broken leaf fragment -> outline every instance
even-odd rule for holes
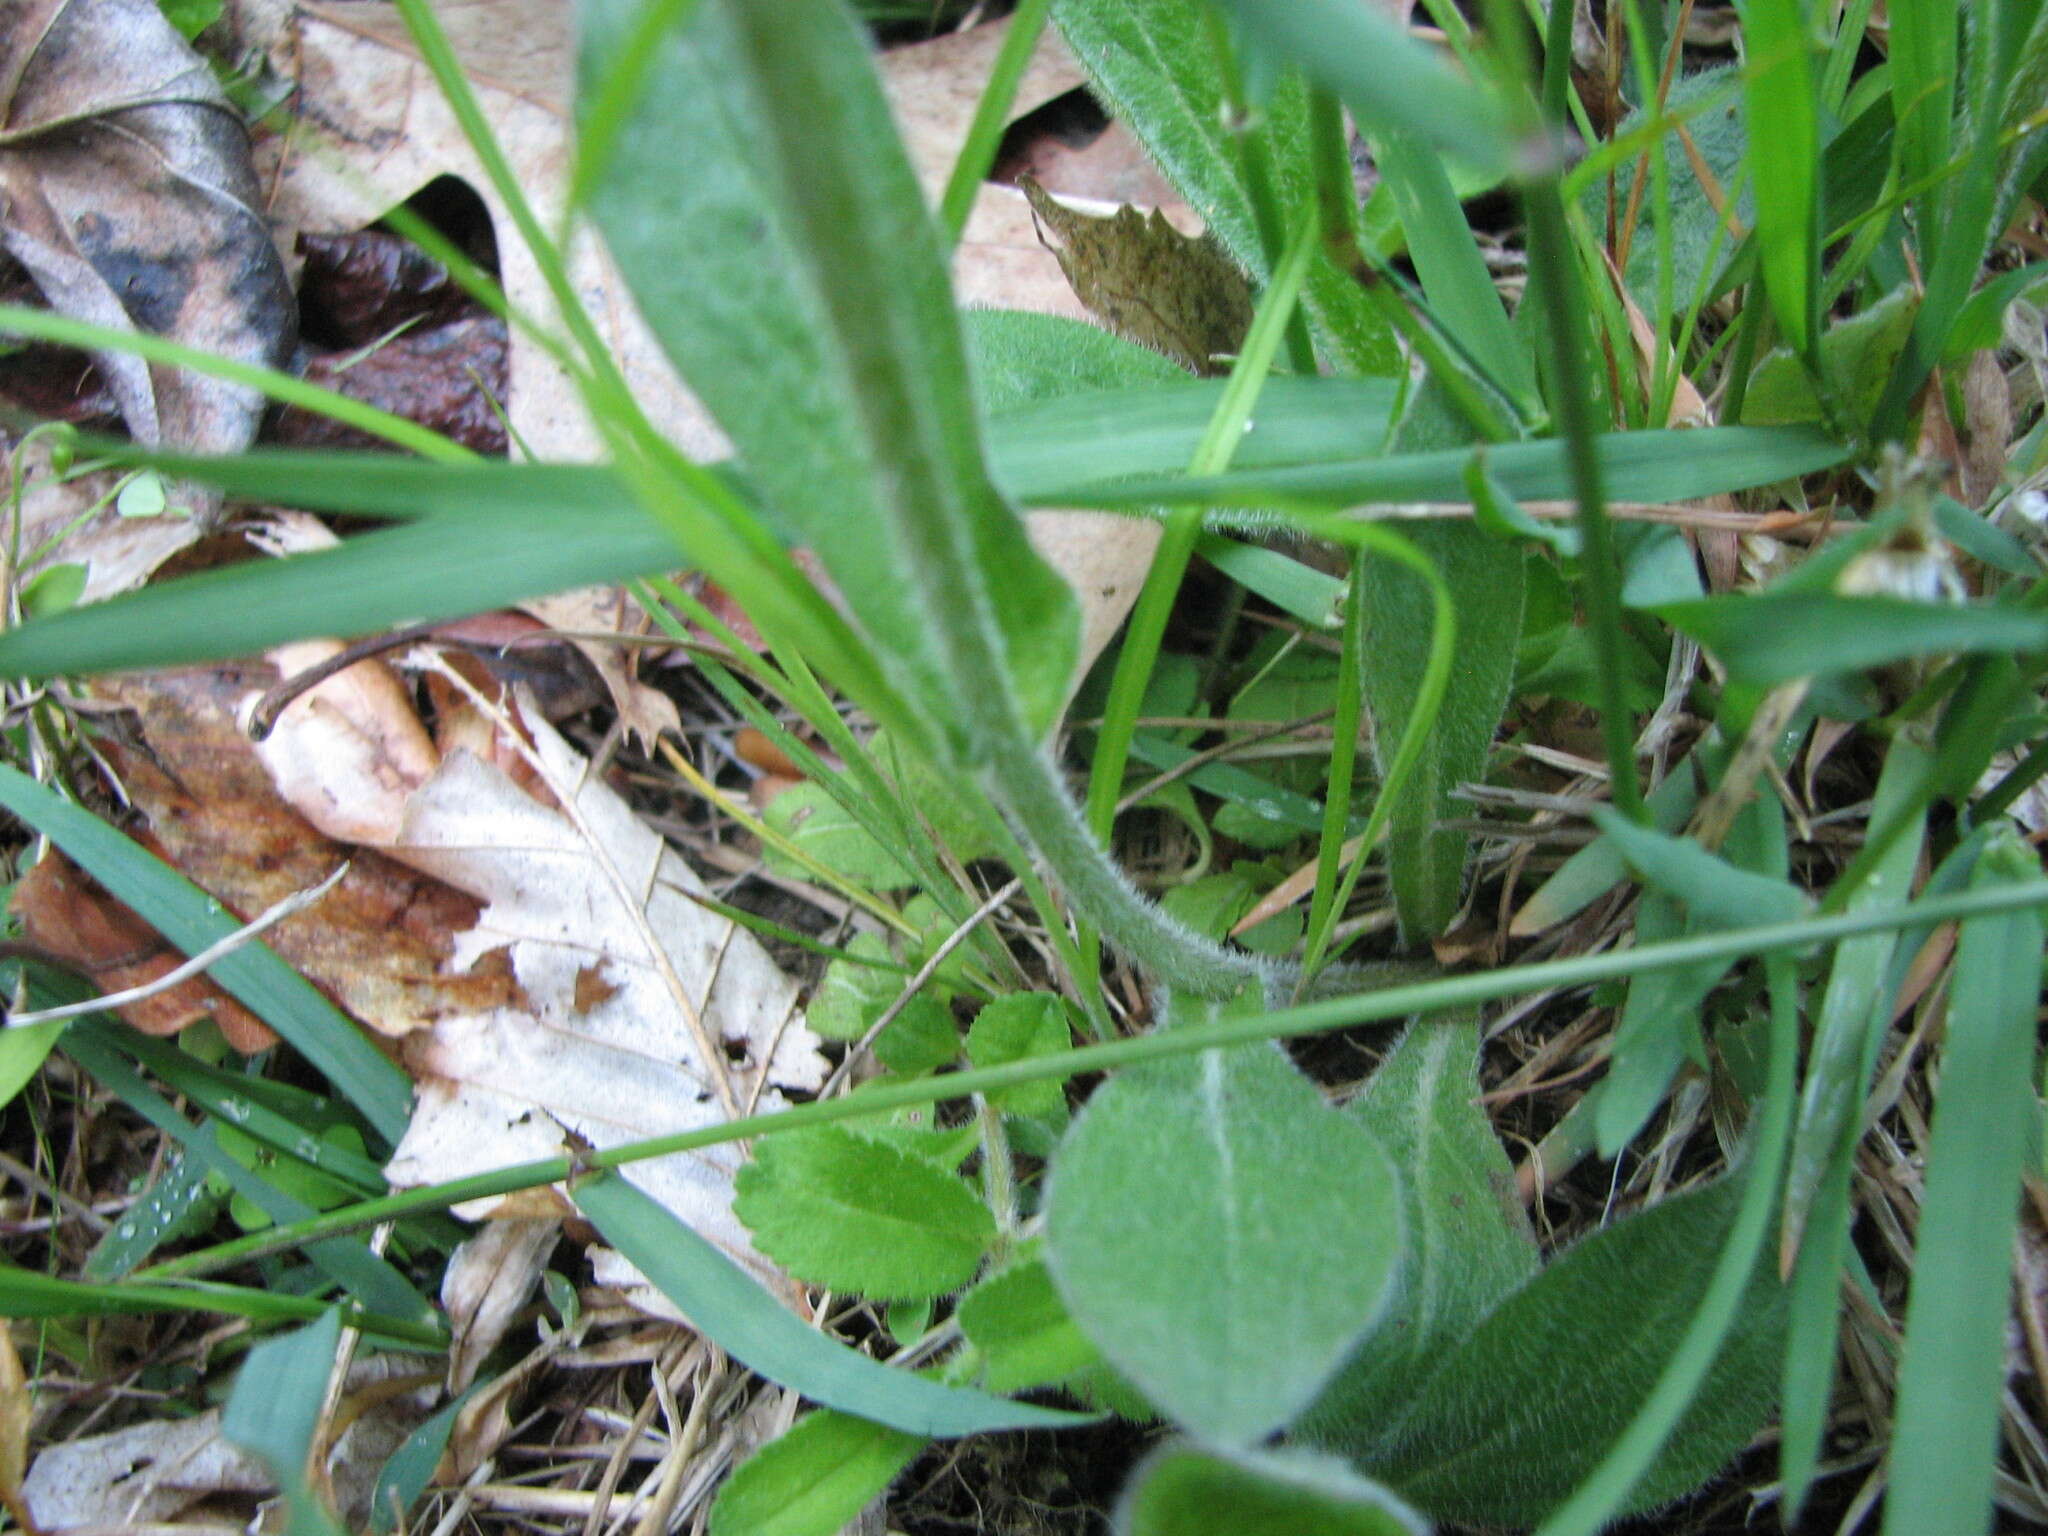
[[[1080,301],[1118,334],[1160,352],[1199,375],[1224,372],[1250,326],[1254,306],[1249,281],[1211,234],[1191,238],[1173,227],[1157,209],[1145,214],[1127,204],[1105,218],[1085,213],[1058,202],[1029,176],[1018,182],[1044,230],[1060,243],[1048,242]]]

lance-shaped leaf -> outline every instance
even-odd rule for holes
[[[1969,921],[1962,928],[1909,1307],[1904,1358],[1900,1370],[1896,1443],[1914,1452],[1896,1460],[1885,1515],[1888,1536],[1938,1529],[1985,1529],[1991,1522],[2001,1392],[2005,1378],[2009,1277],[2020,1189],[2038,1112],[2033,1088],[2043,926],[2038,907]],[[2024,883],[2039,877],[2039,857],[2008,832],[1981,855],[1973,884]]]
[[[1498,1307],[1443,1360],[1389,1436],[1391,1447],[1368,1450],[1362,1464],[1433,1515],[1470,1524],[1524,1525],[1536,1522],[1586,1476],[1640,1408],[1701,1301],[1740,1201],[1741,1181],[1729,1180],[1616,1223],[1579,1243]],[[1725,1343],[1696,1399],[1629,1500],[1629,1510],[1648,1508],[1689,1492],[1741,1448],[1769,1410],[1774,1393],[1771,1367],[1783,1336],[1783,1291],[1760,1266],[1744,1302],[1745,1325]],[[1599,1371],[1560,1375],[1557,1360],[1586,1346],[1588,1319],[1598,1319]]]
[[[1425,1376],[1493,1307],[1535,1275],[1539,1262],[1534,1235],[1514,1189],[1512,1167],[1477,1096],[1478,1023],[1470,1017],[1422,1023],[1409,1031],[1349,1111],[1376,1134],[1402,1171],[1406,1234],[1395,1302],[1386,1325],[1370,1335],[1297,1429],[1318,1445],[1357,1445],[1391,1422]]]
[[[1394,807],[1389,824],[1388,860],[1402,933],[1410,942],[1431,938],[1448,924],[1459,907],[1469,838],[1441,825],[1459,814],[1458,790],[1484,777],[1491,745],[1511,688],[1526,582],[1526,554],[1520,545],[1503,543],[1471,523],[1421,523],[1408,533],[1420,552],[1436,565],[1453,599],[1457,627],[1457,659],[1410,785]],[[1433,594],[1416,573],[1390,560],[1375,559],[1365,567],[1365,698],[1376,725],[1375,741],[1385,769],[1423,692],[1432,636]],[[1425,386],[1399,433],[1398,446],[1409,451],[1445,447],[1470,435],[1433,383]]]
[[[1042,732],[1063,703],[1076,643],[1072,593],[1035,553],[985,468],[958,322],[934,230],[897,138],[860,34],[838,7],[823,0],[765,8],[729,0],[702,0],[685,28],[662,39],[656,79],[619,126],[609,169],[592,192],[592,207],[643,311],[683,375],[717,415],[786,531],[815,550],[901,691],[920,704],[935,738],[965,758],[978,750],[961,713],[964,693],[988,691],[994,670],[1007,673],[1026,721]],[[594,0],[580,7],[585,97],[602,89],[642,9],[626,0]],[[933,611],[959,609],[976,645],[943,644]]]

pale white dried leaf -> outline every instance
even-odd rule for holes
[[[511,1218],[488,1222],[454,1251],[445,1272],[439,1294],[453,1334],[447,1365],[447,1389],[452,1396],[467,1388],[485,1358],[499,1345],[536,1287],[560,1233],[559,1220]]]
[[[50,1446],[38,1456],[22,1487],[26,1502],[41,1531],[59,1532],[69,1528],[169,1522],[206,1498],[221,1494],[266,1494],[275,1486],[268,1470],[255,1458],[220,1438],[218,1409],[188,1419],[142,1422],[118,1431]]]

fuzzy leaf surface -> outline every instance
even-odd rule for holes
[[[1456,606],[1457,660],[1422,757],[1389,823],[1388,862],[1403,936],[1412,941],[1430,938],[1447,926],[1460,903],[1469,838],[1440,824],[1463,813],[1458,788],[1485,777],[1491,745],[1512,685],[1526,586],[1526,552],[1467,522],[1424,522],[1405,531],[1418,550],[1437,565]],[[1366,562],[1365,689],[1384,770],[1423,689],[1434,606],[1428,587],[1415,573],[1384,557]],[[1446,447],[1469,436],[1434,386],[1425,386],[1396,443],[1405,452]]]
[[[1118,1536],[1295,1536],[1312,1530],[1319,1536],[1428,1536],[1429,1522],[1391,1491],[1333,1460],[1295,1451],[1219,1453],[1182,1442],[1165,1446],[1137,1470],[1115,1513]]]
[[[1702,1297],[1741,1196],[1739,1181],[1725,1181],[1606,1227],[1575,1246],[1492,1312],[1443,1362],[1382,1446],[1365,1449],[1361,1464],[1438,1518],[1488,1525],[1533,1525],[1585,1477],[1639,1409]],[[1740,1450],[1771,1408],[1783,1324],[1782,1287],[1760,1267],[1744,1304],[1744,1325],[1729,1341],[1659,1459],[1631,1496],[1629,1510],[1647,1509],[1691,1491]],[[1585,1351],[1588,1319],[1599,1319],[1600,1370],[1592,1374],[1558,1372],[1557,1360]]]
[[[763,1140],[754,1159],[738,1174],[735,1210],[753,1232],[757,1246],[798,1277],[815,1284],[875,1297],[914,1298],[943,1294],[968,1282],[996,1234],[991,1214],[963,1181],[929,1162],[839,1127],[819,1127]]]
[[[1540,1267],[1534,1235],[1514,1188],[1512,1167],[1477,1096],[1478,1024],[1470,1017],[1412,1027],[1348,1111],[1375,1134],[1401,1170],[1407,1236],[1393,1305],[1385,1325],[1367,1339],[1306,1416],[1300,1430],[1313,1444],[1359,1444],[1392,1420],[1437,1362],[1468,1335],[1495,1305],[1526,1283]]]
[[[1289,1421],[1308,1403],[1381,1312],[1401,1247],[1401,1217],[1395,1168],[1368,1130],[1337,1111],[1274,1048],[1254,1047],[1123,1073],[1097,1091],[1058,1150],[1048,1193],[1048,1260],[1066,1306],[1104,1355],[1152,1401],[1214,1444],[1247,1446]]]
[[[955,658],[935,649],[929,605],[967,603],[984,619],[1029,722],[1045,729],[1063,701],[1077,638],[1072,594],[1038,555],[987,475],[956,316],[935,231],[900,146],[862,36],[836,5],[777,6],[772,28],[737,0],[707,0],[660,44],[659,89],[645,91],[619,130],[610,169],[593,191],[592,208],[642,309],[680,371],[720,419],[787,531],[815,549],[899,687],[955,749],[971,757],[975,746],[954,726]],[[617,65],[640,8],[629,0],[593,0],[579,7],[585,96]],[[980,592],[938,591],[937,573],[962,557],[983,577]],[[803,92],[803,111],[788,111],[787,91]]]

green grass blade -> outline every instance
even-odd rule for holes
[[[1505,173],[1513,159],[1514,140],[1494,97],[1455,74],[1380,10],[1339,0],[1225,0],[1246,35],[1299,68],[1313,82],[1340,97],[1368,132],[1406,131],[1437,150],[1459,156],[1481,168]]]
[[[0,335],[15,336],[85,349],[129,353],[151,363],[190,370],[251,387],[277,402],[313,411],[431,460],[449,463],[476,462],[473,452],[414,422],[291,375],[196,350],[148,332],[115,330],[42,310],[0,304]]]
[[[1090,829],[1098,839],[1108,840],[1121,788],[1136,718],[1202,525],[1200,508],[1185,505],[1170,512],[1144,584],[1133,607],[1119,651],[1090,772],[1087,811]],[[1295,306],[1315,242],[1313,221],[1304,220],[1298,227],[1259,307],[1215,412],[1190,462],[1192,474],[1213,474],[1226,470],[1253,410]]]
[[[1092,1417],[992,1397],[979,1391],[949,1386],[883,1365],[840,1344],[805,1323],[710,1244],[618,1174],[607,1173],[576,1185],[574,1199],[603,1235],[688,1315],[697,1329],[747,1367],[819,1404],[918,1435],[949,1437],[1003,1429],[1046,1428],[1090,1422]]]
[[[1022,0],[1011,14],[1008,28],[941,197],[937,220],[947,247],[958,245],[979,191],[992,166],[1017,91],[1051,11],[1052,0]],[[629,47],[624,57],[633,58]]]
[[[326,1404],[329,1378],[335,1369],[342,1324],[340,1310],[331,1308],[320,1320],[298,1331],[263,1341],[249,1352],[221,1418],[222,1437],[260,1457],[277,1479],[290,1505],[286,1536],[342,1536],[343,1528],[318,1495],[309,1463]]]
[[[1116,508],[1195,502],[1219,508],[1352,507],[1364,503],[1418,501],[1466,503],[1465,477],[1472,449],[1447,449],[1422,453],[1264,469],[1237,469],[1225,475],[1200,478],[1149,476],[1102,486],[1079,478],[1045,490],[1043,504]],[[1841,464],[1852,450],[1824,434],[1805,428],[1717,428],[1687,431],[1660,430],[1599,434],[1593,444],[1609,497],[1650,502],[1687,500],[1767,484]],[[1485,450],[1486,469],[1511,495],[1524,500],[1562,500],[1573,492],[1562,439],[1489,444]]]
[[[259,941],[232,951],[209,968],[212,978],[242,1001],[323,1073],[390,1145],[397,1144],[410,1118],[411,1084],[402,1071],[386,1059],[345,1015]],[[168,942],[189,955],[237,931],[240,924],[200,889],[106,824],[15,769],[0,764],[0,805],[57,844],[77,865],[156,928]]]
[[[313,1208],[230,1156],[221,1146],[212,1120],[193,1127],[169,1102],[154,1092],[119,1054],[110,1028],[82,1022],[69,1033],[62,1048],[76,1063],[132,1109],[279,1224],[303,1221],[314,1214]],[[320,1270],[345,1288],[365,1309],[426,1325],[433,1321],[435,1310],[394,1267],[357,1240],[339,1239],[307,1246],[307,1257]]]
[[[1895,126],[1895,156],[1901,184],[1930,186],[1915,224],[1922,272],[1933,270],[1942,236],[1938,207],[1949,159],[1957,69],[1958,8],[1954,0],[1895,0],[1888,6],[1890,82]]]
[[[1891,1010],[1890,976],[1898,934],[1880,931],[1838,945],[1818,1013],[1786,1185],[1780,1271],[1792,1265],[1792,1303],[1782,1390],[1781,1472],[1787,1509],[1797,1515],[1815,1474],[1834,1385],[1841,1271],[1848,1240],[1848,1184],[1860,1123],[1858,1112]],[[1923,837],[1917,821],[1907,836],[1899,837],[1843,901],[1851,911],[1869,909],[1910,891]],[[1872,820],[1887,822],[1915,795],[1931,756],[1912,735],[1894,737],[1877,789]]]
[[[1657,605],[1648,611],[1700,642],[1727,667],[1731,681],[1766,686],[1799,677],[1858,670],[1922,656],[1954,652],[2029,653],[2048,650],[2048,614],[1995,603],[1936,604],[1891,597],[1838,596],[1827,592],[1733,594]]]
[[[1512,326],[1441,159],[1408,132],[1390,132],[1375,140],[1375,158],[1385,185],[1399,211],[1409,253],[1437,323],[1529,419],[1541,414],[1533,357]]]
[[[261,1322],[291,1321],[317,1318],[330,1310],[333,1303],[278,1292],[202,1282],[92,1284],[64,1280],[0,1263],[0,1316],[15,1318],[101,1317],[187,1311],[242,1317]],[[399,1320],[353,1312],[349,1321],[367,1334],[405,1346],[433,1349],[445,1347],[445,1338],[438,1330]]]
[[[1885,1536],[1991,1530],[2013,1248],[2022,1173],[2034,1141],[2038,1107],[2033,1090],[2044,928],[2038,911],[1965,922],[1961,929],[1909,1302],[1885,1513]],[[2009,831],[1995,838],[1979,858],[1973,887],[2032,879],[2040,868],[2035,853]]]
[[[1811,360],[1818,333],[1821,144],[1807,0],[1751,0],[1742,9],[1746,55],[1744,74],[1746,118],[1751,145],[1760,147],[1750,156],[1764,288],[1779,328],[1794,352]]]

